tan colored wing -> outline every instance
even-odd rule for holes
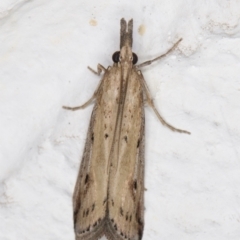
[[[119,117],[122,121],[118,121],[117,130],[114,141],[114,146],[110,157],[111,167],[109,179],[108,215],[109,219],[105,233],[108,239],[120,240],[124,239],[131,240],[139,240],[142,238],[144,223],[143,215],[144,205],[143,197],[144,189],[144,113],[143,94],[137,71],[133,68],[129,74],[125,102]]]
[[[121,74],[119,68],[114,66],[107,70],[103,77],[101,86],[97,94],[96,101],[92,114],[81,164],[73,196],[74,218],[74,225],[76,237],[76,240],[93,240],[97,239],[103,234],[105,230],[107,207],[107,194],[109,174],[109,155],[111,150],[118,110]]]

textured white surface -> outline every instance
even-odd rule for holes
[[[90,98],[100,79],[87,70],[87,64],[96,69],[97,63],[107,66],[112,64],[111,56],[119,47],[120,18],[134,19],[134,43],[133,50],[138,54],[139,62],[151,59],[165,52],[179,37],[184,38],[178,49],[162,60],[142,70],[158,109],[167,121],[175,126],[193,132],[190,136],[171,132],[160,124],[152,110],[146,107],[146,160],[145,183],[147,190],[145,194],[145,229],[143,239],[163,240],[240,240],[240,59],[240,29],[239,22],[240,2],[236,0],[219,0],[205,1],[199,0],[109,1],[55,0],[27,1],[5,0],[0,3],[0,182],[0,240],[28,240],[59,240],[74,239],[72,219],[72,205],[71,198],[79,166],[92,107],[77,112],[63,111],[62,105],[78,105]]]

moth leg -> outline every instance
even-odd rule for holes
[[[93,95],[87,102],[80,106],[74,107],[62,106],[62,108],[69,110],[75,111],[81,109],[85,108],[87,106],[94,100],[96,96],[95,93]]]
[[[159,60],[159,59],[164,57],[176,48],[176,47],[179,43],[180,42],[182,41],[182,38],[178,40],[173,46],[174,47],[172,47],[165,53],[160,56],[148,61],[142,63],[138,65],[135,66],[138,68],[139,68],[149,65],[158,60]]]
[[[94,93],[92,97],[86,102],[82,105],[75,107],[62,106],[62,108],[69,110],[75,111],[80,109],[84,109],[86,107],[95,99],[98,94],[103,82],[103,78],[100,82],[100,83]]]
[[[163,125],[167,127],[173,131],[181,133],[191,134],[191,133],[185,130],[183,130],[176,128],[165,121],[163,117],[160,114],[156,108],[153,102],[153,99],[152,99],[146,83],[141,73],[141,71],[138,71],[138,72],[142,77],[140,79],[141,83],[143,87],[143,90],[146,96],[146,100],[150,106],[154,111],[160,121]]]
[[[102,71],[104,72],[108,71],[100,64],[98,64],[97,67],[97,71],[93,70],[92,68],[88,66],[88,69],[95,74],[99,76],[100,76],[100,75]]]

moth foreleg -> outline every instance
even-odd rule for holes
[[[95,93],[93,95],[87,102],[82,105],[74,107],[62,106],[62,108],[69,110],[75,111],[81,109],[85,108],[87,106],[94,100],[96,96]]]
[[[141,71],[138,71],[138,74],[141,75],[140,81],[143,88],[143,92],[145,93],[146,99],[147,102],[154,111],[160,121],[163,125],[167,127],[173,131],[175,131],[181,133],[191,134],[191,133],[185,130],[183,130],[176,128],[165,121],[163,117],[160,114],[156,108],[154,104],[149,91],[146,83],[141,73]]]
[[[97,67],[97,71],[93,70],[92,68],[88,66],[88,69],[95,74],[99,76],[103,70],[103,72],[104,72],[108,71],[100,64],[98,64]]]
[[[89,105],[98,95],[100,89],[102,85],[103,80],[104,78],[100,81],[100,82],[92,97],[86,102],[82,105],[74,107],[64,106],[61,107],[68,110],[70,110],[75,111],[81,109],[83,109]],[[99,64],[99,66],[101,66],[105,71],[106,69],[104,67]]]
[[[138,65],[135,66],[138,68],[139,68],[149,65],[158,60],[161,58],[165,57],[165,56],[175,49],[177,45],[178,45],[181,40],[182,42],[182,39],[180,39],[172,46],[174,47],[172,47],[165,53],[160,56],[155,58],[151,60],[149,60]]]

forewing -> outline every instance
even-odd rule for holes
[[[109,220],[106,234],[109,239],[118,240],[116,239],[140,240],[142,237],[144,223],[143,220],[143,210],[144,174],[144,109],[142,89],[137,71],[133,68],[129,75],[125,100],[123,109],[120,113],[118,124],[116,128],[116,132],[113,150],[110,157],[111,163],[111,167],[109,181],[109,186],[108,211]]]
[[[96,101],[92,114],[89,127],[84,151],[79,173],[76,184],[73,197],[74,217],[74,225],[76,237],[76,240],[89,240],[98,239],[103,234],[106,221],[107,199],[107,194],[109,174],[109,156],[113,140],[118,108],[119,91],[121,78],[119,70],[115,65],[107,70],[103,77],[100,89],[97,94]]]

